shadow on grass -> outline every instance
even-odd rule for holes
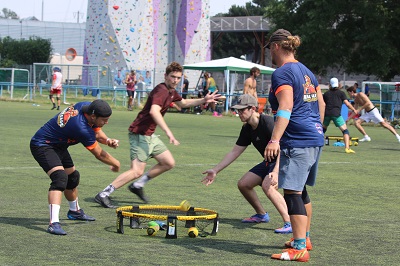
[[[7,224],[16,226],[20,226],[24,227],[28,229],[36,230],[41,232],[46,231],[47,227],[49,223],[49,219],[47,218],[36,218],[16,217],[0,217],[0,224]]]
[[[269,231],[273,231],[276,229],[270,228],[262,228],[258,225],[268,225],[268,223],[242,223],[240,219],[230,219],[220,218],[220,223],[223,224],[227,224],[231,225],[234,229],[238,229],[243,230],[251,228],[253,229]]]
[[[145,203],[139,199],[122,199],[118,198],[118,199],[111,197],[110,198],[111,200],[113,205],[117,206],[117,207],[137,205],[145,205]],[[82,200],[89,203],[95,203],[95,206],[99,207],[103,207],[101,205],[97,203],[94,199],[94,197],[87,197]]]

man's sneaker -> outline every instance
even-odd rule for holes
[[[52,110],[56,109],[56,106],[54,106],[50,109]]]
[[[83,209],[81,209],[77,211],[73,211],[69,210],[67,214],[68,219],[73,220],[93,221],[95,221],[95,218],[84,213]]]
[[[128,188],[130,191],[131,192],[137,195],[140,199],[146,203],[148,203],[148,198],[144,195],[144,191],[142,187],[140,188],[136,188],[132,183]]]
[[[62,229],[60,223],[58,222],[54,222],[56,223],[49,224],[47,231],[48,232],[51,234],[60,235],[66,235],[67,233]]]
[[[242,223],[268,223],[270,219],[268,213],[264,214],[266,215],[258,214],[256,214],[250,217],[251,218],[246,218],[242,220]]]
[[[99,204],[105,208],[115,208],[117,207],[113,205],[111,201],[109,196],[103,197],[100,196],[100,193],[98,193],[95,197],[95,202],[99,203]]]
[[[292,233],[292,228],[290,223],[285,223],[283,227],[276,229],[275,228],[275,233],[283,234],[287,234]]]
[[[355,153],[355,151],[353,151],[353,150],[349,148],[348,150],[346,147],[345,152],[345,153],[350,154],[351,153]]]
[[[368,136],[366,136],[358,141],[363,142],[370,142],[371,140],[372,139]]]
[[[309,252],[305,249],[298,250],[293,248],[288,248],[290,249],[283,250],[282,253],[278,254],[272,254],[271,257],[273,259],[283,260],[290,261],[306,262],[309,261],[310,257]]]
[[[311,241],[309,237],[307,237],[306,240],[306,249],[309,251],[313,250],[312,249],[312,245]],[[288,248],[293,248],[294,240],[294,238],[291,238],[289,241],[285,242],[285,247]]]

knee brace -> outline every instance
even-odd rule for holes
[[[61,100],[60,99],[60,97],[56,96],[57,101]]]
[[[349,134],[349,133],[348,129],[346,129],[342,131],[343,135],[347,134],[348,136]]]
[[[286,202],[288,210],[288,214],[291,215],[302,215],[307,216],[306,210],[302,199],[300,194],[284,194],[284,198]]]
[[[66,189],[71,189],[69,190],[76,188],[79,184],[80,178],[80,174],[76,169],[74,172],[69,175],[68,174],[68,179]]]
[[[53,95],[49,95],[49,96],[50,101],[53,97]]]
[[[302,199],[304,204],[307,204],[311,202],[310,198],[309,197],[308,193],[306,189],[306,188],[305,186],[302,192]]]
[[[64,191],[66,188],[68,179],[68,175],[66,174],[64,170],[57,170],[50,175],[50,180],[51,178],[52,182],[50,185],[49,191],[55,191],[53,190]]]

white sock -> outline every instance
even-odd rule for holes
[[[133,186],[137,188],[141,188],[144,187],[145,184],[149,181],[150,181],[151,178],[148,176],[148,172],[147,172],[141,176],[137,181],[133,183]]]
[[[369,136],[368,135],[364,135],[365,138],[369,138]]]
[[[104,197],[111,196],[109,195],[115,191],[115,187],[111,184],[107,186],[100,194],[101,197]]]
[[[60,205],[54,204],[49,204],[50,218],[50,223],[60,222],[59,221],[59,217]]]
[[[72,211],[78,211],[80,208],[78,202],[78,198],[75,199],[77,200],[72,201],[68,201],[69,203],[69,209]]]
[[[398,134],[395,135],[398,140],[400,137],[400,135]]]

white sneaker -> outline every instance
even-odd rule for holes
[[[366,136],[358,141],[363,142],[370,142],[371,140],[372,139],[368,136]]]

